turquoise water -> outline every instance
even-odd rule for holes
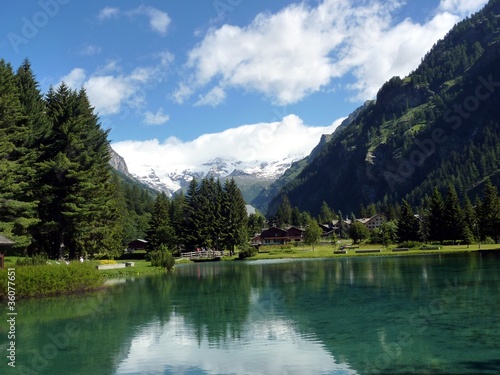
[[[220,262],[177,266],[175,272],[143,278],[118,280],[107,291],[84,296],[19,302],[16,332],[16,369],[8,368],[6,359],[0,365],[2,374],[210,374],[481,374],[500,374],[500,256],[493,254],[465,254],[461,255],[410,257],[370,257],[327,260],[289,260],[246,262]],[[7,331],[2,324],[1,349],[5,354]]]

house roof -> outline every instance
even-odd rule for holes
[[[0,236],[0,246],[5,245],[11,245],[15,244],[15,242],[1,235]]]

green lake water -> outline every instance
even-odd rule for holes
[[[319,260],[293,260],[230,262],[179,265],[174,272],[135,279],[113,280],[114,284],[104,292],[80,296],[18,302],[16,322],[16,369],[9,368],[5,354],[0,367],[1,374],[80,374],[84,375],[133,374],[412,374],[500,374],[500,256],[496,253],[407,257],[368,257]],[[7,329],[1,324],[1,352],[6,353]],[[1,311],[7,317],[4,305]]]

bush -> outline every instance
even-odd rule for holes
[[[416,248],[420,249],[421,248],[423,244],[421,242],[415,241],[404,241],[398,245],[398,247],[403,248],[410,248],[408,249]]]
[[[249,245],[245,245],[240,248],[239,253],[238,255],[239,259],[244,259],[255,256],[256,255],[258,251],[255,247]]]
[[[43,254],[37,254],[31,257],[19,258],[18,258],[16,262],[16,266],[25,266],[46,265],[48,260],[48,259],[47,255]]]
[[[158,250],[153,251],[150,253],[151,265],[154,267],[161,267],[170,270],[174,267],[175,263],[175,258],[165,245],[161,245]]]

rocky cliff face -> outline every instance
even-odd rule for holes
[[[123,157],[122,157],[118,154],[110,147],[109,146],[110,157],[111,155],[110,160],[109,162],[112,167],[119,172],[131,179],[136,180],[136,179],[129,171],[126,163]]]

